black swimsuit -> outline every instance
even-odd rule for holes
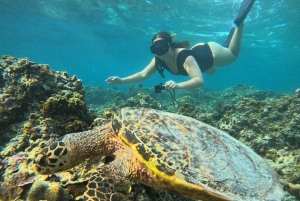
[[[155,57],[155,65],[157,69],[161,72],[165,69],[166,69],[173,74],[178,75],[188,75],[188,74],[183,65],[185,61],[188,56],[193,56],[195,59],[200,68],[201,72],[204,72],[213,66],[213,56],[210,48],[208,44],[203,44],[205,45],[198,45],[193,48],[190,50],[183,50],[178,54],[177,59],[177,68],[178,72],[177,74],[171,71],[169,67],[167,66],[165,62],[157,57]]]

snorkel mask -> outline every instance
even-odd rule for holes
[[[171,36],[166,32],[159,32],[159,33],[155,35],[152,39],[153,44],[152,45],[150,48],[150,49],[152,53],[158,55],[156,56],[160,56],[168,52],[171,42],[172,44],[172,40],[176,35],[176,33],[172,34]],[[158,38],[162,38],[161,39],[154,42],[153,41]]]
[[[150,49],[152,53],[157,55],[159,56],[164,54],[168,52],[169,48],[169,45],[167,41],[163,39],[161,40],[155,41],[152,45],[151,47],[150,45]]]

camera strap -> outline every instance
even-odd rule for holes
[[[175,94],[175,90],[173,89],[172,91],[168,90],[168,91],[170,94],[173,104],[174,108],[177,108],[178,106],[178,102],[176,100]]]

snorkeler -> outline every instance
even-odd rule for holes
[[[204,84],[202,73],[213,74],[218,67],[226,66],[236,60],[240,51],[240,48],[242,40],[244,21],[255,0],[244,0],[241,6],[237,16],[234,21],[236,28],[232,28],[226,42],[222,45],[215,42],[199,43],[194,46],[189,50],[189,41],[177,42],[173,42],[172,40],[175,34],[171,36],[168,32],[158,32],[152,39],[152,45],[150,48],[151,52],[156,55],[152,60],[148,66],[141,71],[128,77],[122,78],[114,76],[110,77],[105,81],[109,84],[127,84],[140,82],[146,80],[157,71],[164,77],[163,72],[166,69],[173,74],[178,75],[186,75],[190,76],[190,80],[184,82],[178,83],[171,80],[165,83],[165,90],[174,89],[194,89],[200,87]]]

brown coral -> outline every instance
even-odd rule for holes
[[[65,201],[71,199],[71,197],[66,190],[61,187],[57,182],[51,182],[36,180],[38,181],[35,181],[30,190],[28,194],[27,200],[30,201],[50,200],[53,201]]]
[[[65,90],[76,95],[69,101],[67,106],[80,113],[83,107],[85,107],[85,102],[81,99],[84,92],[82,84],[82,81],[73,76],[70,78],[67,73],[53,71],[47,64],[38,64],[29,60],[28,58],[23,58],[19,59],[15,57],[4,55],[0,61],[0,67],[1,71],[0,76],[0,84],[1,88],[0,93],[0,125],[1,129],[0,134],[12,124],[21,122],[27,119],[29,114],[38,110],[40,106],[40,103],[46,101],[48,97],[50,97],[60,91]],[[31,126],[27,125],[23,130],[28,133]],[[83,111],[83,115],[85,115],[85,111]]]

